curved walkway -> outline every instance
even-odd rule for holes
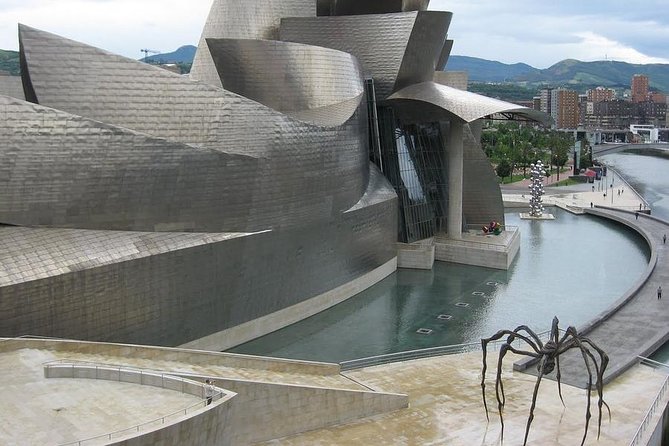
[[[669,235],[669,222],[640,213],[637,220],[635,212],[600,207],[592,209],[586,207],[585,212],[620,222],[638,231],[649,243],[651,250],[651,258],[646,273],[633,288],[611,308],[584,327],[580,327],[580,334],[585,335],[609,355],[610,361],[603,381],[607,383],[637,363],[637,356],[648,356],[669,340],[669,244],[664,244],[662,239],[664,234]],[[588,375],[580,352],[573,350],[559,359],[562,373],[562,382],[583,388],[587,387]],[[663,299],[657,299],[657,286],[662,286],[665,291]],[[516,364],[517,369],[522,369],[528,366],[527,361]],[[610,259],[610,261],[625,261],[625,259]],[[532,366],[527,372],[535,371]]]

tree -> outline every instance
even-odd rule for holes
[[[502,178],[502,180],[506,177],[511,175],[512,171],[512,169],[510,164],[507,159],[502,159],[504,160],[500,161],[495,170],[498,177]]]
[[[559,182],[559,178],[560,170],[562,169],[569,159],[569,152],[574,143],[572,134],[560,132],[552,131],[549,137],[551,146],[553,149],[553,158],[552,160],[553,164],[557,166],[558,170],[558,174],[557,178]]]

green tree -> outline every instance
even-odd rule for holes
[[[552,162],[558,169],[557,179],[559,180],[560,171],[566,164],[569,159],[570,151],[574,144],[573,136],[570,134],[555,131],[551,131],[549,137],[549,143],[552,149]]]
[[[502,159],[498,164],[495,170],[498,177],[502,178],[502,180],[506,177],[511,175],[512,173],[512,168],[510,163],[506,159]]]

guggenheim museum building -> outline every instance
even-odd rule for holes
[[[505,220],[497,179],[479,144],[483,119],[496,118],[546,121],[540,112],[467,92],[461,75],[443,71],[453,43],[447,35],[452,13],[427,10],[429,0],[214,0],[190,74],[184,76],[24,25],[19,25],[22,94],[0,97],[0,336],[35,335],[96,341],[190,347],[220,351],[300,320],[350,297],[396,271],[401,253],[427,247],[438,260],[458,260],[451,249],[467,247],[463,236],[470,226]]]

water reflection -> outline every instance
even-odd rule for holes
[[[549,209],[557,216],[556,220],[542,221],[521,220],[516,211],[506,214],[507,224],[521,227],[521,250],[511,269],[506,271],[436,262],[432,271],[400,270],[378,284],[343,303],[296,324],[230,350],[235,352],[324,361],[337,361],[413,349],[478,341],[481,337],[490,335],[499,329],[527,324],[539,331],[549,329],[552,318],[556,314],[564,325],[581,325],[603,311],[632,286],[646,268],[649,255],[644,241],[638,236],[609,221],[588,216],[576,216],[560,210]],[[431,330],[430,334],[419,334],[418,329]]]

